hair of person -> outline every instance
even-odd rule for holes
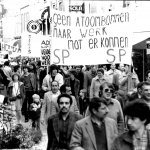
[[[104,76],[104,69],[100,68],[99,69],[98,67],[97,72],[101,72]]]
[[[149,69],[146,73],[146,77],[148,77],[148,75],[150,72],[150,71]]]
[[[142,83],[141,88],[146,85],[146,86],[150,86],[150,83],[147,81],[145,81],[141,83],[141,85]]]
[[[34,99],[40,99],[40,96],[37,94],[33,94],[32,97]]]
[[[114,91],[118,91],[119,90],[119,86],[117,84],[113,83],[112,84],[114,88]]]
[[[23,69],[28,69],[28,72],[30,70],[29,66],[25,65],[24,64]]]
[[[87,91],[85,89],[81,89],[80,92],[84,93],[84,96],[87,96]]]
[[[58,106],[60,102],[60,99],[66,97],[64,98],[69,98],[70,102],[70,106],[71,106],[73,101],[71,96],[67,94],[62,94],[58,96],[57,100]]]
[[[73,74],[75,77],[77,73],[75,69],[71,69],[70,71],[69,69],[69,73]]]
[[[125,106],[124,110],[124,114],[131,117],[135,117],[140,119],[142,121],[146,120],[145,124],[146,126],[149,122],[150,124],[150,110],[149,106],[145,103],[143,99],[135,99],[135,100],[130,102]]]
[[[20,67],[20,65],[16,65],[15,67],[14,65],[14,72],[18,72],[17,71]]]
[[[9,64],[9,61],[5,61],[4,64],[4,66],[9,66],[10,62]]]
[[[47,73],[52,74],[53,70],[55,70],[56,69],[58,73],[58,66],[54,64],[52,64],[49,68],[49,72]]]
[[[18,80],[20,80],[20,75],[17,73],[13,73],[12,75],[12,79],[14,82],[14,76],[18,76]]]
[[[63,84],[60,88],[61,95],[62,93],[66,93],[66,87],[71,87],[69,85]]]
[[[98,110],[98,109],[101,105],[102,102],[103,104],[107,105],[107,103],[105,99],[97,97],[93,97],[89,103],[89,110],[91,114],[93,114],[93,110],[94,108],[97,112]]]
[[[59,82],[55,80],[54,79],[51,83],[51,85],[52,87],[52,83],[55,82],[56,82],[59,87]]]
[[[143,85],[143,82],[139,82],[137,85],[137,89],[141,89]]]

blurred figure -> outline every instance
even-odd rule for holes
[[[136,100],[136,101],[129,103],[126,107],[124,111],[125,114],[127,118],[128,131],[122,134],[115,139],[111,148],[111,150],[133,150],[131,149],[138,150],[149,150],[150,148],[150,139],[149,134],[150,136],[150,131],[146,129],[146,126],[149,122],[150,124],[150,110],[146,103]]]
[[[33,103],[30,104],[30,108],[29,109],[32,122],[32,127],[33,129],[40,130],[40,122],[41,108],[42,107],[41,104],[40,96],[36,94],[35,93],[32,97],[33,99]]]
[[[76,70],[75,69],[71,69],[69,72],[70,77],[66,78],[64,84],[70,87],[71,87],[71,91],[73,96],[75,96],[75,99],[76,97],[78,108],[79,106],[79,100],[78,95],[80,87],[80,82],[76,77]]]
[[[6,87],[8,83],[7,77],[4,73],[2,64],[1,66],[0,64],[0,94],[6,96],[7,95],[6,88]]]
[[[64,82],[63,77],[59,72],[58,74],[58,66],[53,64],[50,66],[49,72],[45,77],[43,80],[42,87],[42,89],[46,92],[51,90],[51,82],[55,80],[56,81],[59,83],[59,89],[61,85],[63,85]]]
[[[36,90],[36,79],[34,74],[29,72],[30,68],[27,66],[23,66],[23,70],[24,74],[22,75],[21,80],[24,84],[25,88],[25,93],[26,91],[25,96],[26,96],[25,99],[24,104],[23,102],[22,112],[25,117],[25,122],[28,122],[29,118],[29,114],[28,113],[30,104],[33,102],[32,95],[35,94]]]
[[[87,90],[83,89],[81,91],[80,89],[79,98],[79,106],[80,114],[83,116],[85,116],[85,113],[89,103],[89,97],[88,99],[86,91]]]
[[[13,106],[14,114],[16,115],[17,119],[17,123],[20,124],[21,122],[22,115],[21,113],[22,103],[24,102],[25,96],[25,90],[24,85],[23,83],[19,81],[20,77],[20,75],[16,73],[15,72],[12,76],[12,81],[9,83],[8,88],[8,93],[7,91],[9,99],[11,102],[12,108]]]
[[[4,62],[4,65],[3,70],[5,75],[7,76],[6,87],[6,89],[8,85],[12,79],[11,76],[12,78],[12,69],[11,69],[9,61],[5,61],[7,62]]]
[[[97,76],[96,77],[92,79],[92,81],[90,89],[90,98],[97,97],[99,97],[99,89],[100,85],[101,85],[105,82],[107,81],[104,76],[104,70],[102,68],[98,68],[100,69],[97,69]]]
[[[93,66],[90,70],[85,72],[84,75],[84,89],[86,90],[88,98],[89,96],[90,98],[90,89],[91,83],[93,78],[96,77],[97,73],[95,66],[94,68]]]
[[[137,74],[135,72],[131,72],[129,69],[129,65],[126,65],[125,68],[125,73],[122,74],[119,78],[120,91],[121,90],[123,90],[126,94],[129,93],[131,94],[132,93],[137,91],[136,86],[137,88],[137,85],[139,82]],[[129,82],[127,81],[130,80]]]
[[[79,90],[83,89],[84,79],[84,75],[81,69],[81,66],[76,66],[75,69],[76,69],[76,73],[75,77],[80,81],[80,86]]]

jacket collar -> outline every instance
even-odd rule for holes
[[[74,129],[74,124],[76,120],[75,121],[75,117],[73,117],[73,113],[70,111],[68,116],[69,118],[68,117],[69,121],[68,129],[67,134],[67,138],[69,138],[72,132],[73,127]],[[60,114],[58,112],[57,115],[54,119],[53,126],[57,140],[59,141],[59,118]]]
[[[91,120],[91,116],[89,116],[88,118],[87,116],[86,123],[86,128],[89,134],[89,136],[91,140],[92,141],[95,148],[95,150],[97,150],[97,148],[95,136],[93,126]],[[110,145],[108,143],[110,143],[109,139],[110,140],[109,136],[110,137],[111,137],[110,133],[111,135],[110,130],[110,123],[107,118],[107,116],[104,120],[104,122],[106,130],[106,135],[108,149],[110,149]]]
[[[129,131],[128,131],[125,133],[124,134],[123,138],[122,136],[123,140],[125,140],[127,142],[128,142],[132,144],[133,144],[133,132]],[[148,139],[148,144],[150,147],[150,131],[148,130],[147,129]]]

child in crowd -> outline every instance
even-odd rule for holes
[[[80,90],[79,97],[79,108],[80,114],[84,116],[85,114],[85,112],[87,108],[89,102],[89,98],[87,97],[87,93],[85,89],[81,89],[83,90]]]
[[[38,130],[40,130],[40,122],[41,108],[41,103],[40,96],[36,94],[35,93],[32,97],[33,99],[33,103],[31,103],[29,110],[30,111],[30,115],[32,122],[32,127]]]

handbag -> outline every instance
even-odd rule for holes
[[[4,84],[0,83],[0,90],[4,90],[5,86]]]

